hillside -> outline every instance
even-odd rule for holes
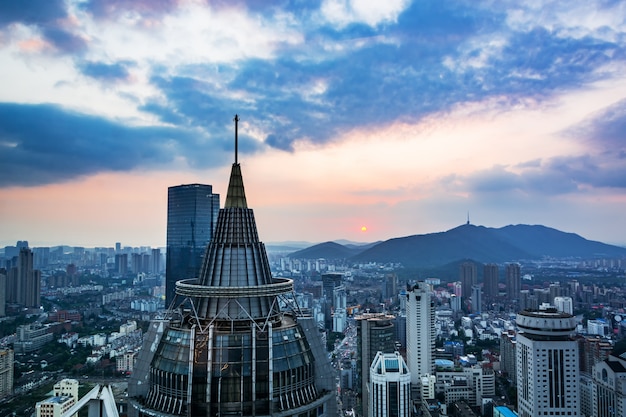
[[[626,257],[626,248],[610,245],[595,241],[588,240],[574,233],[568,233],[540,225],[511,225],[500,228],[491,228],[469,224],[465,224],[444,232],[395,238],[368,247],[351,248],[332,242],[323,243],[291,254],[292,258],[302,258],[315,259],[319,258],[338,259],[348,258],[356,262],[398,262],[407,267],[428,268],[438,267],[456,262],[462,259],[469,259],[484,263],[492,262],[497,263],[525,260],[539,259],[544,257],[563,258]]]
[[[297,251],[289,255],[291,258],[302,259],[318,259],[322,258],[327,259],[348,259],[360,253],[368,247],[367,245],[362,248],[353,246],[349,247],[333,242],[324,242],[302,250]]]

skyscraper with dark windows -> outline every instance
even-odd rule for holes
[[[510,300],[514,300],[518,299],[521,288],[521,269],[519,264],[516,263],[506,264],[505,273],[506,286],[507,298]]]
[[[323,295],[322,299],[324,304],[324,322],[325,328],[329,331],[333,329],[333,321],[332,314],[335,307],[335,299],[334,292],[336,287],[340,287],[342,284],[343,275],[336,273],[328,273],[322,275],[322,283]]]
[[[41,304],[40,298],[41,284],[41,272],[34,269],[34,253],[27,247],[20,247],[18,256],[12,260],[13,267],[9,269],[7,273],[6,294],[6,301],[9,303],[16,303],[28,308],[39,308]]]
[[[184,279],[197,278],[202,262],[202,258],[207,245],[213,236],[220,206],[219,194],[214,194],[211,185],[195,184],[168,187],[167,239],[166,260],[166,307],[173,301],[176,281]]]
[[[235,157],[224,207],[219,213],[214,234],[206,247],[199,274],[193,278],[177,280],[173,299],[165,319],[152,322],[128,387],[131,416],[216,416],[335,417],[337,412],[335,377],[314,319],[300,310],[297,304],[292,280],[272,277],[264,244],[259,239],[253,211],[247,206],[240,166]]]
[[[391,353],[395,351],[396,332],[394,324],[395,317],[384,313],[365,313],[356,317],[357,331],[357,391],[361,396],[361,403],[357,405],[357,413],[367,417],[369,413],[370,375],[370,367],[375,357],[378,352]]]
[[[483,272],[483,294],[487,300],[492,300],[498,296],[499,289],[498,288],[499,270],[497,264],[490,263],[484,265]]]
[[[477,284],[477,268],[475,263],[470,261],[461,263],[459,271],[460,273],[460,279],[462,287],[462,295],[464,303],[471,299],[472,291],[472,287]]]

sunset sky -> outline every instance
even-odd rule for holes
[[[468,213],[473,224],[497,228],[510,224],[541,224],[608,243],[626,245],[626,1],[561,1],[330,0],[326,1],[146,0],[23,0],[0,2],[0,247],[28,239],[31,247],[63,244],[81,246],[165,246],[168,186],[190,183],[212,184],[223,204],[234,151],[234,115],[239,114],[239,154],[249,206],[254,210],[262,242],[349,240],[363,242],[444,231],[465,223]]]

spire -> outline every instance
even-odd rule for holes
[[[235,161],[232,166],[228,189],[224,208],[238,207],[239,208],[247,208],[247,205],[240,165],[238,162],[238,121],[240,120],[237,113],[234,118],[235,126]]]

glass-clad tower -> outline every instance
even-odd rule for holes
[[[259,241],[253,211],[247,207],[240,166],[234,158],[225,205],[219,212],[215,233],[208,245],[198,277],[176,281],[175,297],[167,319],[151,323],[136,369],[129,383],[129,397],[133,409],[128,415],[151,416],[292,416],[313,417],[336,416],[336,407],[334,374],[313,319],[300,311],[295,303],[292,280],[272,277],[264,244]]]
[[[197,184],[187,184],[168,187],[167,237],[166,268],[166,306],[169,306],[174,298],[176,281],[183,279],[197,278],[207,244],[211,240],[215,227],[220,206],[219,194],[213,194],[211,185]]]

